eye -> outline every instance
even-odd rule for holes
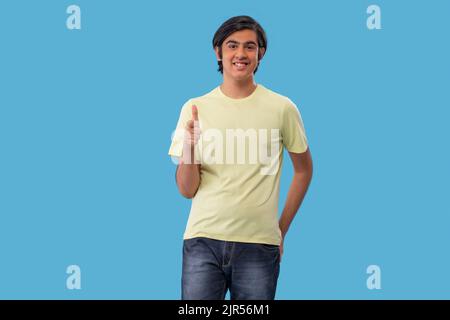
[[[247,48],[249,50],[256,50],[256,46],[252,45],[248,45]]]
[[[231,49],[234,49],[238,46],[235,44],[230,44],[227,46]]]

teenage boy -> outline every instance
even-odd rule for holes
[[[220,71],[223,75],[223,83],[205,95],[187,100],[182,108],[169,154],[179,159],[176,174],[176,182],[181,195],[193,200],[183,240],[182,299],[224,299],[229,288],[231,300],[256,299],[274,299],[279,272],[284,240],[289,227],[306,193],[312,177],[312,161],[301,116],[295,104],[288,98],[274,92],[255,82],[254,75],[267,49],[267,40],[265,32],[258,22],[248,16],[238,16],[229,19],[221,25],[214,35],[213,44]],[[283,158],[283,146],[287,149],[294,168],[294,175],[281,216],[278,221],[279,180]]]

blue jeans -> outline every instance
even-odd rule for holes
[[[235,242],[218,240],[202,237],[183,240],[182,290],[182,300],[224,300],[227,290],[230,289],[230,300],[274,300],[276,288],[280,267],[280,257],[279,246],[267,244]]]

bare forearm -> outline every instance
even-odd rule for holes
[[[288,230],[290,225],[294,218],[305,196],[311,180],[312,176],[312,171],[301,172],[295,173],[290,187],[285,205],[279,221],[279,225],[283,238],[286,234]]]
[[[191,198],[194,197],[198,189],[200,182],[200,164],[194,164],[193,148],[189,151],[187,146],[185,145],[183,155],[177,168],[176,177],[177,185],[179,190],[181,194],[187,198]]]

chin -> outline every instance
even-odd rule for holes
[[[228,72],[228,75],[235,80],[244,80],[252,77],[253,73],[244,73],[246,74],[233,72]]]

